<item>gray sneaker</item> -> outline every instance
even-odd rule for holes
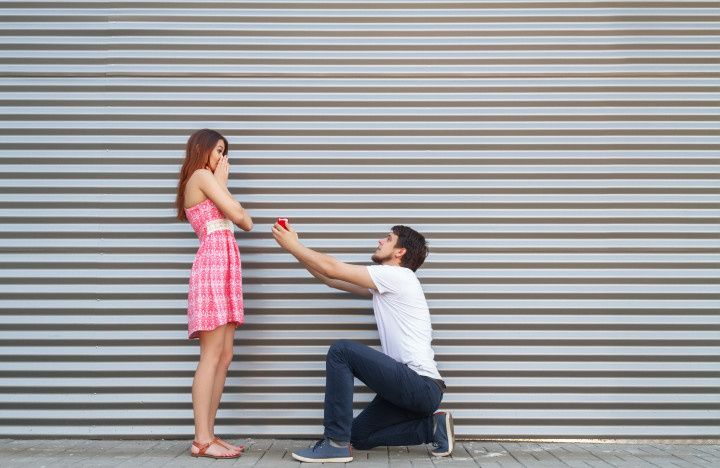
[[[454,448],[454,428],[452,416],[449,412],[439,412],[433,415],[435,426],[433,447],[436,447],[431,452],[433,456],[440,457],[447,456],[451,454]]]
[[[349,445],[344,447],[336,447],[331,444],[329,438],[324,438],[317,442],[314,447],[300,450],[296,452],[292,453],[292,457],[298,461],[310,463],[344,463],[353,461],[352,451]]]

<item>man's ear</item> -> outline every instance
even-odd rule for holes
[[[397,258],[402,258],[402,256],[404,256],[407,250],[405,249],[407,248],[399,248],[394,252],[394,256]]]

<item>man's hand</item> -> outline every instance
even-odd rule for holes
[[[273,236],[280,247],[290,253],[308,269],[314,275],[318,275],[327,285],[329,280],[338,280],[367,289],[377,289],[366,267],[344,263],[328,255],[317,252],[302,245],[299,240],[297,234],[289,224],[287,231],[277,222],[272,228]],[[361,292],[358,288],[353,288],[353,292],[364,295],[368,292]],[[339,289],[349,290],[344,288]]]
[[[288,230],[284,229],[280,224],[276,222],[272,228],[272,233],[274,238],[280,247],[287,251],[292,253],[292,249],[300,244],[298,236],[296,232],[289,223],[287,224]]]

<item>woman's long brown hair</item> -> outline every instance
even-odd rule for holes
[[[177,219],[181,221],[187,221],[184,209],[185,188],[189,178],[196,170],[201,169],[207,166],[210,152],[214,149],[217,143],[221,138],[224,142],[224,155],[228,154],[228,142],[226,138],[216,131],[208,129],[203,129],[195,132],[191,135],[187,142],[185,159],[180,171],[175,205],[177,212]]]

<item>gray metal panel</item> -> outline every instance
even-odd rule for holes
[[[320,285],[275,245],[267,231],[275,216],[291,217],[308,245],[349,261],[366,263],[377,239],[396,223],[410,224],[428,235],[433,253],[419,273],[432,309],[438,362],[450,389],[442,406],[455,412],[460,437],[718,437],[720,319],[718,121],[720,11],[716,2],[644,1],[618,2],[294,1],[176,2],[27,1],[1,3],[0,65],[0,436],[191,436],[190,386],[199,348],[186,339],[185,310],[188,272],[198,243],[190,227],[173,221],[174,187],[185,140],[192,131],[205,126],[222,130],[231,142],[231,191],[253,212],[255,231],[237,234],[244,264],[247,324],[237,332],[236,351],[219,417],[218,433],[299,437],[320,434],[325,351],[340,336],[379,345],[368,301],[337,294]],[[359,384],[356,405],[359,410],[372,394]]]

